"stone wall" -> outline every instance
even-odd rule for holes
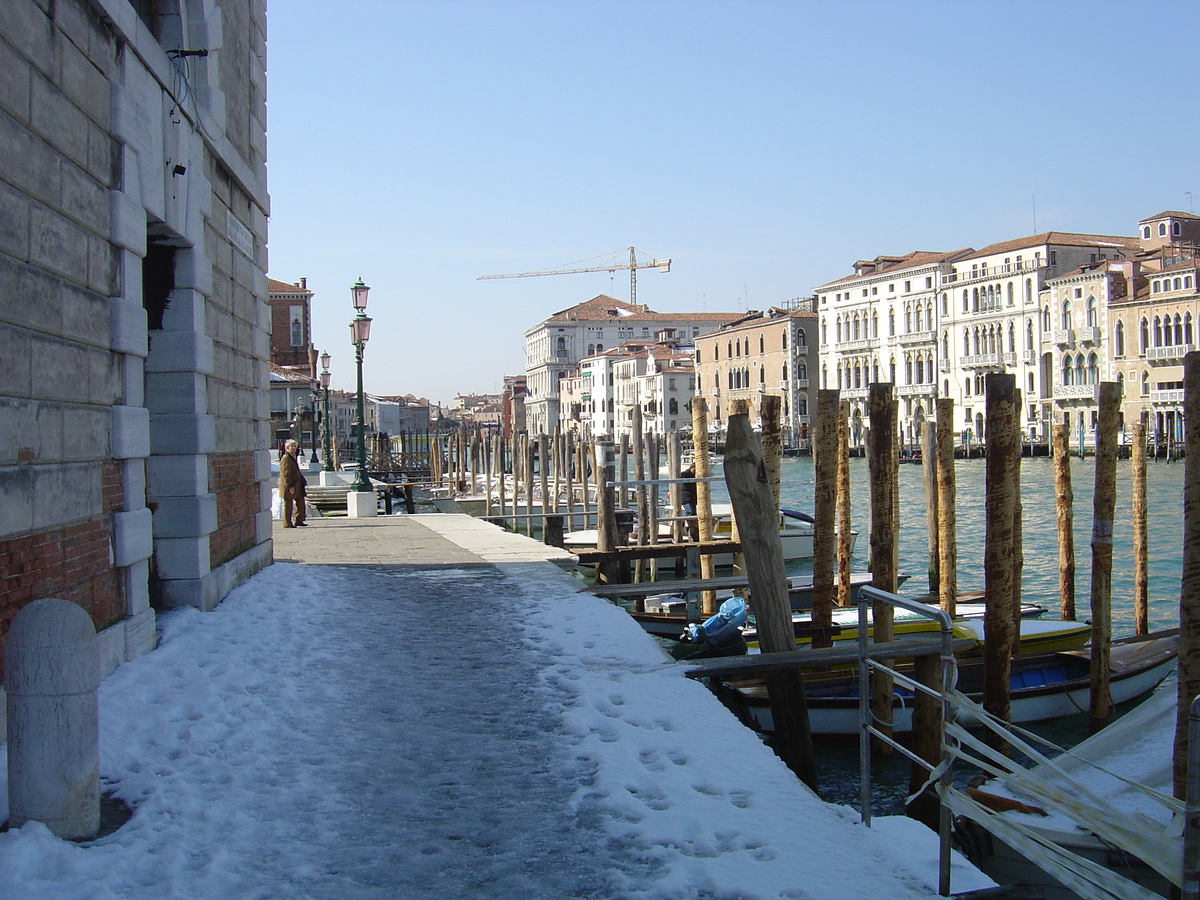
[[[0,651],[11,615],[28,601],[49,595],[69,599],[88,609],[100,633],[106,668],[154,647],[154,604],[213,607],[236,583],[271,561],[267,373],[270,319],[266,298],[265,13],[263,0],[160,0],[157,19],[143,21],[128,0],[4,0],[0,5],[0,318],[0,538]]]

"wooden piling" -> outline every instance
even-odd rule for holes
[[[774,503],[760,449],[745,413],[729,417],[726,443],[724,473],[735,515],[742,522],[741,539],[751,591],[755,599],[755,611],[760,647],[763,652],[797,652],[787,588],[787,579],[778,525],[778,506]],[[802,675],[799,668],[767,675],[768,693],[775,726],[774,749],[794,773],[814,790],[818,788]]]
[[[523,442],[523,467],[526,507],[525,531],[527,536],[532,537],[533,532],[534,496],[534,440],[531,435],[525,434]]]
[[[956,480],[954,454],[954,428],[953,423],[954,401],[949,398],[941,398],[936,401],[937,409],[937,457],[938,527],[939,580],[938,591],[940,608],[953,618],[956,614],[957,581],[956,490]]]
[[[922,423],[920,439],[922,474],[926,508],[928,555],[927,575],[929,593],[939,594],[939,544],[937,466],[937,446],[936,423],[932,421]]]
[[[991,372],[986,378],[986,434],[985,593],[986,599],[984,660],[984,709],[1002,721],[1011,723],[1010,686],[1011,659],[1016,647],[1018,623],[1013,600],[1016,557],[1014,535],[1016,499],[1014,489],[1020,457],[1020,440],[1016,398],[1015,375]],[[1005,754],[1009,751],[1008,742],[989,732],[988,743]]]
[[[1131,483],[1133,530],[1134,576],[1134,612],[1135,632],[1138,636],[1148,634],[1148,544],[1146,490],[1146,434],[1145,413],[1133,427],[1133,441],[1131,449]]]
[[[1181,591],[1180,595],[1177,706],[1173,761],[1174,796],[1182,801],[1186,797],[1189,723],[1191,702],[1200,692],[1200,351],[1191,351],[1184,357],[1184,400],[1183,404],[1184,436],[1183,547]]]
[[[1076,619],[1075,598],[1075,581],[1076,567],[1074,549],[1073,494],[1071,479],[1070,437],[1068,425],[1056,425],[1053,432],[1053,445],[1057,522],[1060,603],[1061,619],[1072,622]]]
[[[703,397],[696,395],[691,399],[693,432],[694,467],[697,479],[708,479],[711,475],[708,444],[708,423],[707,404]],[[696,486],[698,531],[701,542],[711,542],[713,528],[711,504],[711,485],[706,481],[699,481]],[[715,560],[711,554],[701,554],[700,559],[700,574],[703,579],[715,578]],[[705,616],[712,616],[717,612],[716,591],[702,591],[702,611]]]
[[[632,446],[634,469],[634,480],[640,482],[645,481],[645,441],[643,430],[642,410],[640,404],[634,404],[632,411]],[[635,488],[637,543],[640,547],[650,544],[650,519],[647,490],[645,484],[638,484]],[[646,559],[637,559],[634,564],[634,581],[639,583],[646,580],[647,563]]]
[[[872,586],[893,594],[896,590],[896,566],[897,534],[895,489],[898,470],[897,409],[893,394],[894,386],[889,382],[870,384],[867,402],[870,426],[867,443],[870,478],[870,499],[871,521],[869,532],[869,546]],[[877,672],[872,684],[872,711],[881,732],[890,735],[892,730],[886,725],[893,717],[893,690],[891,677]],[[876,644],[894,640],[894,609],[889,603],[875,602],[872,609],[873,639]],[[885,755],[892,753],[891,745],[876,740],[873,744],[874,751]]]
[[[1107,724],[1110,712],[1109,668],[1111,644],[1111,590],[1114,522],[1116,498],[1116,456],[1122,386],[1119,382],[1100,382],[1099,387],[1099,406],[1098,425],[1095,438],[1095,474],[1091,546],[1092,558],[1090,603],[1092,622],[1090,662],[1090,695],[1089,718],[1092,731],[1098,731]]]
[[[667,445],[668,471],[668,478],[671,479],[668,489],[669,506],[672,518],[677,519],[671,523],[672,543],[681,543],[686,532],[685,523],[677,520],[682,516],[682,494],[681,485],[673,480],[681,477],[681,440],[678,431],[670,432]]]
[[[770,394],[763,394],[760,402],[761,436],[760,440],[764,463],[777,514],[780,503],[781,477],[782,441],[780,422],[781,396]]]
[[[820,629],[831,626],[835,588],[834,579],[838,538],[836,530],[837,508],[838,444],[838,423],[839,391],[822,389],[817,392],[814,423],[812,430],[812,449],[814,460],[813,590],[812,621],[814,631],[813,648],[831,646],[831,636]]]
[[[837,518],[837,564],[838,582],[836,603],[840,607],[850,606],[850,590],[852,541],[849,460],[849,401],[842,400],[838,404],[837,445],[837,494],[836,498]]]
[[[627,484],[630,474],[629,470],[630,454],[630,435],[628,433],[620,435],[619,448],[619,480],[621,484],[618,490],[617,504],[623,509],[627,509],[629,505],[629,493]]]
[[[546,518],[551,508],[549,474],[548,469],[550,465],[551,455],[549,451],[547,434],[541,433],[537,439],[537,450],[539,485],[541,496],[541,525],[545,536]]]

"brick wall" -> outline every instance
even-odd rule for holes
[[[254,466],[253,451],[212,455],[210,459],[210,487],[216,497],[218,529],[209,536],[210,566],[215,568],[256,545],[255,515],[259,512],[260,496],[258,485],[254,480]]]
[[[0,671],[3,664],[3,648],[11,620],[21,608],[36,599],[51,598],[65,599],[77,603],[89,613],[98,632],[124,616],[122,574],[112,567],[112,531],[110,514],[121,509],[123,496],[120,465],[110,464],[103,467],[101,479],[104,513],[101,517],[0,540]]]

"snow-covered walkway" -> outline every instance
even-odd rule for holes
[[[82,846],[59,841],[37,822],[0,836],[0,899],[335,898],[800,898],[927,897],[936,894],[935,840],[916,823],[884,819],[874,831],[855,824],[855,812],[821,803],[700,686],[687,680],[620,609],[576,591],[551,564],[460,565],[431,568],[275,564],[235,591],[211,614],[182,609],[162,616],[159,649],[120,668],[101,685],[102,779],[135,808],[133,819],[112,835]],[[955,872],[955,892],[985,885]]]

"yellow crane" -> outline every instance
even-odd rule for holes
[[[630,273],[630,304],[636,304],[636,273],[638,269],[657,268],[663,272],[670,272],[671,259],[653,259],[643,262],[638,262],[636,249],[632,246],[627,248],[629,255],[628,262],[614,260],[603,264],[581,267],[574,264],[565,264],[569,267],[558,267],[535,271],[506,274],[499,274],[479,276],[476,280],[534,277],[539,276],[603,272],[613,273],[618,270],[628,269]],[[624,251],[613,251],[609,257]]]

